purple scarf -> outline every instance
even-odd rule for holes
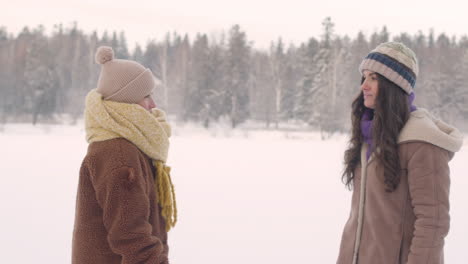
[[[361,121],[361,132],[365,143],[369,146],[367,150],[366,155],[367,161],[374,149],[373,143],[372,140],[372,131],[373,123],[374,111],[373,109],[365,108]],[[417,108],[413,105],[414,98],[415,100],[415,95],[413,91],[408,97],[409,102],[410,106],[410,112],[414,112]]]

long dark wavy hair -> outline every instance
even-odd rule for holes
[[[378,85],[378,89],[373,117],[373,123],[372,134],[374,150],[374,154],[378,162],[378,166],[383,167],[384,173],[384,181],[387,192],[392,192],[398,187],[400,180],[400,172],[401,168],[398,151],[398,137],[402,128],[409,118],[410,112],[410,105],[407,94],[398,86],[381,75],[377,73]],[[344,157],[345,168],[341,179],[350,190],[353,186],[353,182],[355,169],[360,165],[361,159],[361,147],[363,143],[363,138],[361,132],[361,120],[365,109],[363,92],[362,91],[352,103],[352,133],[348,148],[345,152]],[[361,83],[365,80],[362,78]]]

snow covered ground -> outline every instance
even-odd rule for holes
[[[170,232],[170,263],[187,264],[257,264],[262,263],[279,264],[290,263],[335,263],[343,225],[348,217],[351,193],[346,191],[340,180],[342,165],[342,154],[346,144],[346,137],[341,135],[322,141],[317,133],[296,132],[227,130],[221,127],[207,131],[200,128],[184,127],[175,130],[171,143],[169,164],[173,169],[172,173],[178,200],[180,221],[174,230]],[[20,263],[70,263],[71,239],[74,217],[75,199],[79,167],[87,147],[82,126],[63,126],[44,125],[33,127],[29,125],[6,125],[0,135],[0,166],[1,180],[0,203],[0,241],[1,263],[15,264]],[[450,163],[452,174],[451,203],[451,230],[446,242],[446,264],[466,264],[468,236],[468,143]]]

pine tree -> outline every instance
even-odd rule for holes
[[[71,117],[74,123],[81,117],[84,109],[84,100],[75,100],[78,98],[84,98],[90,89],[91,90],[95,84],[91,82],[90,75],[91,69],[95,69],[93,64],[95,51],[89,50],[89,43],[85,35],[80,31],[78,31],[73,39],[75,47],[71,53],[73,57],[70,62],[71,70],[71,90],[68,94],[66,109],[67,112]]]
[[[209,58],[209,45],[207,36],[203,35],[197,34],[193,44],[193,47],[191,53],[191,60],[188,84],[188,95],[185,107],[185,111],[184,120],[190,119],[195,120],[206,119],[206,108],[209,107],[206,101],[210,89],[208,81],[208,72],[209,68],[208,64]]]
[[[296,100],[296,96],[299,92],[298,80],[302,73],[302,67],[300,67],[299,62],[301,58],[297,48],[292,44],[288,49],[284,56],[284,68],[282,80],[281,107],[281,120],[286,121],[294,119],[295,115],[294,114]]]
[[[226,70],[227,66],[227,60],[225,59],[227,51],[224,35],[221,35],[221,38],[217,41],[213,40],[209,47],[208,66],[208,78],[207,82],[209,87],[206,99],[207,106],[203,109],[209,113],[206,115],[202,115],[204,119],[203,121],[204,127],[209,127],[211,120],[217,121],[221,116],[226,114],[226,106],[223,104],[228,93],[226,82],[227,76]]]
[[[298,62],[299,66],[299,76],[301,76],[298,81],[297,85],[298,87],[298,91],[296,95],[294,106],[294,117],[307,123],[311,122],[310,117],[312,112],[313,106],[313,100],[312,100],[314,91],[312,85],[314,79],[317,72],[317,66],[314,60],[318,52],[319,48],[319,42],[313,38],[311,38],[306,45],[302,45],[299,49],[297,53],[299,58]]]
[[[264,52],[257,51],[252,53],[252,65],[251,69],[252,75],[251,80],[252,85],[250,93],[251,100],[256,103],[250,106],[251,119],[264,121],[267,128],[269,127],[272,122],[277,123],[276,116],[276,90],[278,85],[277,80],[278,76],[275,76],[274,68],[272,68],[271,57]]]
[[[451,40],[444,34],[441,34],[435,43],[436,56],[434,56],[433,67],[434,71],[429,77],[429,87],[425,87],[427,92],[432,99],[429,103],[433,112],[444,120],[449,123],[453,123],[456,114],[455,110],[460,102],[456,95],[455,91],[459,81],[453,77],[458,65],[455,63],[456,54],[452,46]]]
[[[0,27],[0,63],[3,65],[0,68],[0,94],[2,95],[0,99],[0,124],[6,123],[7,118],[10,114],[10,109],[8,109],[8,102],[13,101],[13,94],[12,87],[13,89],[12,68],[13,63],[12,60],[12,41],[8,37],[8,33],[4,27]]]
[[[28,27],[25,27],[19,35],[14,43],[13,54],[13,72],[12,70],[13,79],[12,100],[7,103],[6,108],[10,110],[13,116],[20,117],[26,113],[30,112],[31,106],[30,108],[31,103],[28,104],[28,99],[24,95],[28,93],[25,81],[24,75],[29,47],[32,42],[34,38],[30,31]]]
[[[308,119],[308,123],[319,128],[323,139],[331,133],[334,132],[336,128],[333,122],[336,117],[337,93],[336,74],[337,64],[340,59],[341,52],[336,46],[334,40],[334,25],[329,16],[323,22],[323,33],[319,51],[315,57],[314,62],[317,66],[316,73],[311,84],[311,101],[313,105],[311,114]]]
[[[133,52],[132,59],[140,63],[144,62],[143,61],[143,51],[140,45],[138,44],[137,43]]]
[[[183,38],[175,33],[174,32],[173,43],[168,51],[169,61],[168,59],[167,81],[166,90],[169,96],[168,101],[170,105],[168,109],[177,115],[178,119],[183,121],[186,120],[186,108],[187,104],[190,99],[189,94],[189,74],[191,62],[191,49],[192,49],[188,35],[185,35]]]
[[[24,95],[26,100],[25,111],[32,115],[32,122],[34,125],[38,121],[39,115],[41,115],[47,118],[52,116],[55,111],[55,99],[58,86],[56,80],[52,57],[49,52],[48,41],[47,37],[44,34],[44,27],[39,27],[33,32],[34,40],[27,50],[26,64],[25,66],[24,75],[25,85],[24,90],[27,91]]]
[[[249,116],[249,92],[250,62],[250,46],[247,42],[246,34],[240,30],[240,26],[236,25],[230,29],[226,61],[227,65],[227,79],[228,96],[230,97],[225,98],[225,103],[229,108],[229,116],[231,120],[231,124],[233,128],[237,126],[240,123],[246,120]]]
[[[280,119],[280,115],[282,111],[282,100],[284,88],[284,84],[286,65],[286,61],[284,51],[284,47],[281,37],[276,44],[272,44],[270,51],[270,64],[272,75],[273,81],[273,85],[270,87],[273,87],[275,92],[274,95],[274,117],[275,127],[278,128],[278,124]]]
[[[114,43],[114,41],[117,43],[117,44],[114,51],[117,58],[122,59],[129,59],[130,56],[128,51],[127,42],[125,35],[125,34],[122,30],[119,34],[118,38],[116,41],[113,39],[117,38],[115,31],[114,33],[112,42]]]

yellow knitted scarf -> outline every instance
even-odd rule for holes
[[[95,90],[91,90],[86,97],[85,116],[86,139],[89,143],[117,138],[125,138],[134,144],[142,151],[152,159],[157,172],[155,183],[155,187],[158,194],[158,202],[162,209],[162,215],[165,219],[167,232],[177,223],[177,211],[174,188],[170,175],[170,167],[164,165],[167,159],[171,129],[165,118],[165,113],[158,109],[154,109],[150,112],[136,104],[129,104],[103,100],[102,95]]]

